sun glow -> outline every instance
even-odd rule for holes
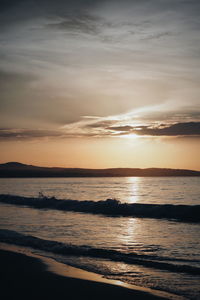
[[[132,133],[131,134],[127,134],[120,136],[121,138],[132,139],[137,139],[140,137],[136,134]]]

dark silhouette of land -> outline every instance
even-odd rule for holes
[[[139,177],[148,177],[179,176],[200,176],[200,171],[189,170],[181,169],[157,168],[148,168],[144,169],[138,168],[120,168],[98,169],[71,168],[47,167],[42,167],[24,164],[16,162],[7,162],[9,163],[0,164],[0,177],[10,178],[25,177],[130,177],[134,176]]]

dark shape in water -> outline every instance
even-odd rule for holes
[[[84,213],[101,214],[109,216],[124,216],[146,218],[172,219],[180,221],[189,222],[200,222],[200,205],[191,205],[153,204],[147,204],[135,203],[131,204],[127,203],[121,203],[120,201],[113,199],[108,199],[104,201],[96,201],[98,202],[90,201],[66,200],[60,200],[53,197],[46,197],[44,196],[36,198],[24,197],[20,196],[8,195],[0,195],[0,202],[10,204],[26,206],[39,209],[52,209],[65,211],[84,212]]]

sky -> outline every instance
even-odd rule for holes
[[[0,7],[0,162],[15,161],[44,166],[82,167],[87,168],[131,167],[159,167],[180,168],[200,170],[200,92],[200,2],[196,0],[115,0],[1,0]]]

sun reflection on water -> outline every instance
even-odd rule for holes
[[[134,203],[139,202],[140,198],[140,184],[141,178],[139,177],[129,177],[127,178],[127,182],[130,186],[130,189],[131,193],[127,200],[128,203]]]
[[[140,230],[138,222],[138,219],[134,218],[128,218],[124,227],[124,229],[123,233],[120,238],[121,239],[121,243],[126,247],[134,246],[135,242],[135,235],[139,234],[138,233],[138,230]]]

